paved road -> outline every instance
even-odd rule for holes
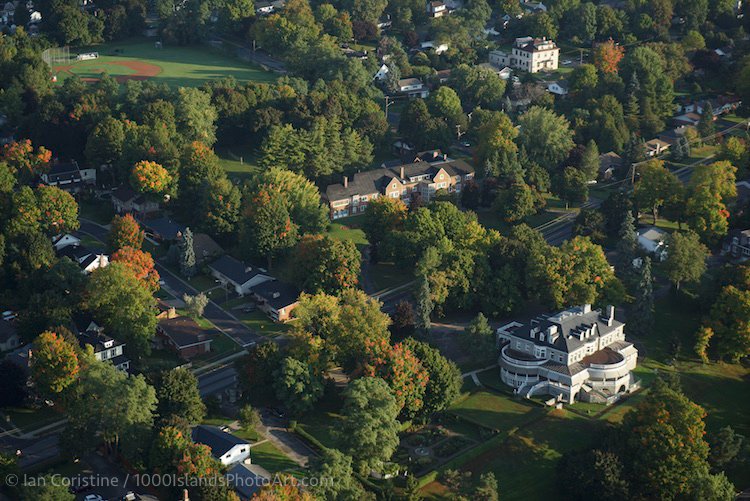
[[[226,311],[211,300],[204,310],[204,317],[210,321],[219,329],[231,337],[242,347],[248,347],[267,339],[251,330],[230,313]],[[199,292],[182,280],[160,263],[156,262],[155,267],[166,284],[171,289],[180,297],[184,294],[195,295]],[[82,219],[80,223],[80,232],[88,234],[103,242],[107,241],[108,230],[98,224]]]

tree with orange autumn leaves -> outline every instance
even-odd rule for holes
[[[618,72],[620,63],[624,57],[624,48],[618,45],[610,38],[608,41],[598,44],[594,51],[594,64],[598,70],[605,74],[616,73]]]
[[[126,247],[130,247],[134,249],[140,249],[145,235],[144,231],[140,228],[139,223],[135,220],[133,216],[129,214],[122,216],[117,215],[112,219],[108,242],[109,248],[113,251]]]
[[[42,146],[35,149],[29,139],[15,141],[4,145],[0,151],[0,161],[6,162],[17,174],[21,180],[29,180],[33,179],[48,169],[52,154],[51,152]]]
[[[401,415],[410,420],[423,407],[425,392],[429,379],[428,373],[420,361],[409,348],[401,343],[391,346],[387,339],[379,339],[377,340],[367,340],[365,344],[366,360],[364,370],[365,375],[369,377],[379,377],[386,381],[391,389],[398,405],[401,409]]]
[[[295,245],[298,235],[298,227],[291,219],[290,215],[281,198],[273,195],[266,189],[260,189],[251,199],[246,201],[243,211],[243,225],[240,236],[243,252],[257,258],[266,258],[270,270],[274,257]]]
[[[154,261],[150,253],[127,246],[119,249],[112,255],[111,261],[116,262],[122,262],[128,268],[133,271],[135,275],[141,282],[152,294],[159,290],[159,281],[160,277],[154,266]]]
[[[143,160],[136,163],[131,172],[130,181],[134,189],[142,193],[150,195],[162,195],[167,192],[172,181],[170,173],[162,166],[156,162]]]
[[[62,337],[52,331],[44,331],[34,342],[33,356],[31,358],[31,369],[32,379],[41,394],[50,396],[59,395],[77,379],[80,369],[78,355],[75,348]]]
[[[288,474],[283,474],[274,478],[274,481],[262,487],[258,492],[253,495],[252,501],[313,501],[316,499],[310,492],[302,490],[296,478]]]

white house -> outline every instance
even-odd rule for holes
[[[80,246],[81,240],[77,237],[68,233],[66,234],[58,235],[52,238],[53,246],[57,252],[64,248],[70,246]]]
[[[666,242],[669,234],[667,232],[656,227],[649,227],[638,230],[638,242],[641,247],[649,253],[654,255],[659,261],[664,261],[667,256],[668,246]]]
[[[96,269],[106,267],[109,263],[109,259],[107,255],[98,251],[93,250],[85,246],[76,246],[72,245],[62,248],[58,253],[58,257],[68,257],[79,265],[83,273],[87,274],[92,272]]]
[[[96,169],[92,168],[87,168],[81,169],[77,163],[73,160],[69,162],[57,162],[53,164],[48,172],[41,174],[41,178],[44,183],[51,186],[55,186],[63,190],[71,192],[77,192],[87,185],[94,185],[96,182]]]
[[[554,81],[549,83],[547,87],[547,91],[551,93],[556,95],[563,96],[568,95],[569,91],[568,85],[564,82],[560,81]]]
[[[438,43],[433,40],[429,40],[421,43],[419,47],[423,50],[427,50],[432,49],[435,53],[439,55],[445,52],[449,49],[449,44],[445,43]]]
[[[558,69],[559,57],[559,49],[554,41],[543,38],[521,37],[515,39],[514,44],[511,51],[497,50],[490,51],[489,56],[489,62],[494,65],[501,68],[507,66],[526,71],[530,73],[536,73],[542,71],[553,71]]]
[[[603,403],[613,403],[621,395],[637,387],[638,383],[631,372],[636,366],[638,352],[632,343],[625,341],[624,323],[615,319],[615,308],[609,305],[605,312],[594,310],[588,304],[551,315],[542,315],[531,320],[527,323],[511,322],[497,329],[497,342],[501,352],[499,359],[501,381],[514,388],[516,393],[526,398],[539,394],[548,394],[568,403],[579,401]]]
[[[428,2],[426,8],[428,16],[432,18],[436,18],[441,17],[449,13],[448,9],[445,3],[441,1],[437,0]]]
[[[376,73],[373,78],[373,80],[384,81],[390,71],[387,65],[383,63]]]
[[[257,266],[252,265],[248,265],[228,255],[225,255],[208,265],[212,275],[222,283],[227,286],[231,286],[239,296],[243,296],[249,293],[253,287],[267,281],[273,280],[272,276],[268,275],[266,270]]]
[[[207,445],[211,450],[213,457],[219,461],[225,466],[240,463],[248,464],[251,462],[250,455],[250,446],[248,442],[222,430],[215,426],[199,425],[192,429],[192,438],[195,443]]]
[[[406,78],[398,81],[398,86],[399,92],[406,95],[411,98],[421,98],[426,99],[429,95],[429,89],[424,85],[420,79],[416,78]]]

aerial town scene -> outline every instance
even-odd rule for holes
[[[0,501],[729,501],[750,499],[750,1],[713,0],[0,0]]]

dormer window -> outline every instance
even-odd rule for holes
[[[114,342],[114,340],[106,340],[108,341],[104,341],[103,344],[105,348],[110,348],[113,346]]]

